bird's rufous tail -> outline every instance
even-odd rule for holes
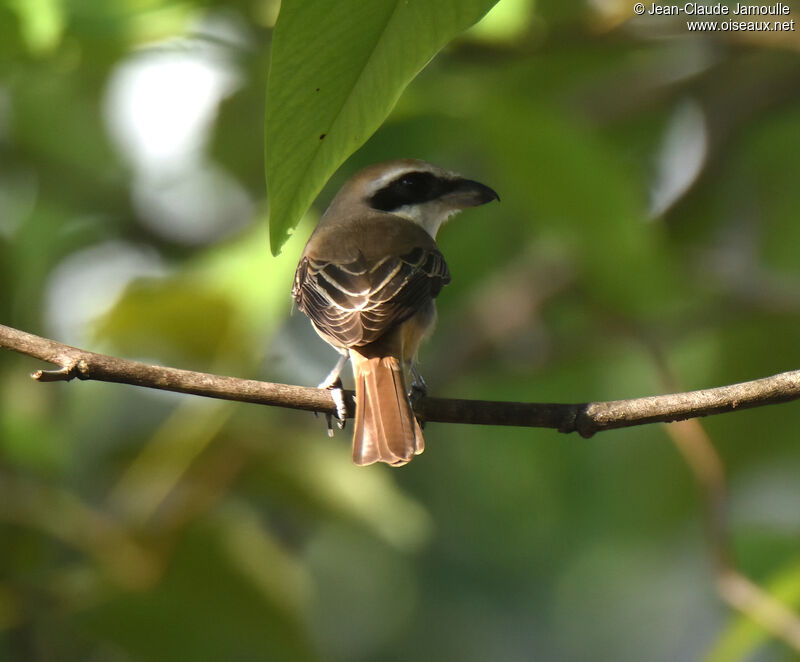
[[[392,356],[374,357],[367,358],[351,350],[355,380],[355,392],[356,406],[353,445],[353,462],[358,465],[367,465],[376,462],[385,462],[393,466],[402,466],[424,450],[424,441],[420,427],[415,417],[406,392],[403,370],[398,359]]]

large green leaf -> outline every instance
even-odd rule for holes
[[[266,173],[270,199],[270,238],[273,253],[277,253],[287,236],[329,177],[344,160],[364,143],[390,112],[405,87],[435,54],[454,36],[474,23],[495,4],[495,0],[284,0],[275,29],[266,107]]]

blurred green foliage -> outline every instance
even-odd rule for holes
[[[294,262],[321,209],[348,175],[368,163],[403,156],[423,158],[492,185],[504,202],[472,210],[439,234],[454,280],[439,297],[440,327],[422,353],[422,369],[434,395],[534,401],[580,401],[641,396],[669,390],[664,371],[685,390],[735,382],[796,368],[800,361],[800,276],[797,171],[800,164],[800,42],[797,33],[690,34],[680,20],[633,19],[628,3],[502,0],[482,22],[447,47],[409,86],[386,122],[334,177],[277,258],[270,257],[261,149],[268,56],[278,5],[274,0],[2,1],[0,8],[0,322],[94,350],[241,377],[314,385],[336,358],[289,305]],[[662,427],[646,426],[580,440],[549,431],[429,425],[426,453],[402,470],[351,467],[348,430],[329,441],[322,421],[306,414],[97,383],[37,384],[27,378],[37,362],[2,351],[0,368],[0,660],[378,660],[793,659],[789,648],[720,603],[702,529],[702,502],[690,472]],[[800,567],[800,406],[791,404],[714,417],[703,422],[728,471],[734,552],[743,572],[797,610]]]

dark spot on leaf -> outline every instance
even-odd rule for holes
[[[323,133],[321,135],[320,133],[319,139],[322,140],[327,136],[325,135],[327,134]]]
[[[318,87],[314,90],[317,92],[321,91],[320,90],[320,88]]]

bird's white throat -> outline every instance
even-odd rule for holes
[[[439,229],[443,223],[460,212],[461,210],[450,206],[444,203],[440,200],[432,200],[432,201],[410,205],[405,205],[396,209],[392,210],[392,214],[402,217],[415,223],[423,228],[431,237],[435,239]]]

